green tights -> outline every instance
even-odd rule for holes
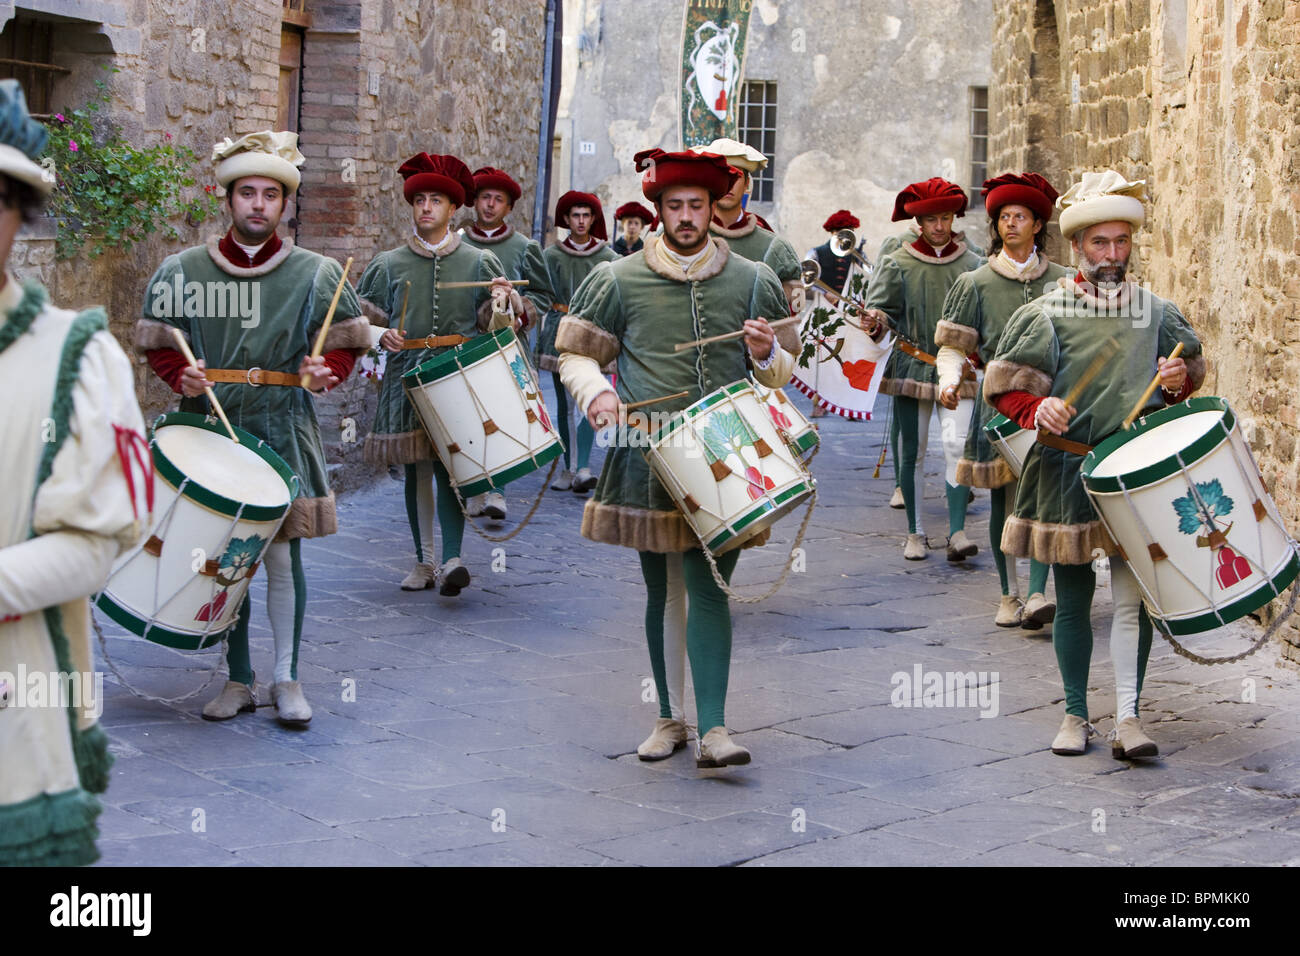
[[[436,512],[442,539],[441,561],[445,562],[461,555],[465,519],[448,474],[440,461],[434,460],[405,465],[405,497],[407,514],[415,545],[418,562],[428,562],[431,558],[433,539],[433,519]],[[433,488],[436,484],[436,507]]]

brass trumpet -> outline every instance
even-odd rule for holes
[[[826,283],[820,279],[821,272],[819,263],[814,259],[806,259],[801,262],[801,280],[806,288],[815,288],[827,295],[832,304],[840,306],[854,314],[860,320],[865,320],[871,325],[877,325],[874,321],[867,318],[865,309],[851,298],[835,290]],[[863,327],[859,321],[859,329]]]
[[[852,230],[846,228],[835,232],[829,243],[832,254],[841,258],[849,256],[869,274],[873,271],[870,261],[857,250],[857,239]]]

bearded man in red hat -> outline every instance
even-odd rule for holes
[[[492,252],[475,248],[449,227],[456,212],[474,193],[475,183],[466,165],[454,156],[420,153],[407,160],[398,170],[404,179],[403,195],[411,205],[412,227],[405,243],[378,254],[366,268],[357,290],[371,323],[385,329],[379,343],[390,353],[381,385],[374,428],[365,440],[364,458],[373,464],[405,466],[405,507],[414,538],[415,566],[401,583],[402,590],[421,590],[438,585],[441,595],[454,596],[470,583],[470,572],[460,560],[465,519],[455,490],[405,392],[401,375],[432,358],[485,332],[518,325],[526,313],[524,302],[505,277],[501,263]],[[491,287],[440,289],[439,282],[491,282]],[[435,511],[442,535],[440,564],[433,561]]]
[[[655,218],[654,214],[639,202],[634,201],[622,204],[615,212],[615,221],[623,230],[613,244],[614,250],[624,256],[641,250],[643,246],[642,234]]]
[[[908,520],[908,534],[903,556],[909,560],[925,559],[927,546],[921,519],[924,463],[931,413],[939,396],[934,334],[942,315],[942,302],[959,275],[977,268],[982,260],[953,236],[953,220],[965,214],[968,197],[960,186],[937,177],[907,186],[897,196],[892,221],[915,219],[920,237],[877,262],[864,304],[869,319],[890,325],[898,335],[880,390],[894,396],[894,418],[898,441],[896,469]],[[960,398],[967,400],[953,411],[941,406],[940,419],[947,468],[945,477],[949,520],[948,560],[961,561],[979,551],[964,531],[969,489],[956,484],[956,465],[964,446],[977,386],[972,375],[960,384]]]
[[[990,220],[991,258],[977,269],[958,276],[945,301],[943,315],[935,334],[940,393],[939,400],[946,409],[957,409],[960,382],[967,355],[976,352],[982,367],[991,362],[1005,327],[1017,308],[1051,291],[1070,270],[1049,260],[1044,252],[1045,232],[1058,192],[1042,177],[1033,173],[1007,174],[985,181],[983,197]],[[1031,558],[1028,601],[1021,605],[1014,561],[1009,564],[1000,546],[1005,519],[1015,501],[1016,477],[988,439],[984,427],[997,412],[977,395],[975,413],[956,472],[958,484],[991,489],[990,544],[1003,591],[994,624],[1036,630],[1053,620],[1055,607],[1045,596],[1048,565]]]
[[[539,326],[551,303],[549,280],[540,244],[518,232],[505,220],[522,194],[521,186],[504,171],[493,167],[482,167],[473,172],[474,193],[472,197],[475,219],[459,231],[463,239],[470,247],[490,251],[498,258],[508,279],[528,281],[520,290],[524,311],[521,324],[521,337],[526,337],[532,328]],[[497,522],[507,518],[507,502],[501,490],[493,490],[466,500],[467,514],[473,516],[484,515]]]
[[[769,267],[732,254],[726,241],[709,233],[712,204],[731,189],[739,173],[717,154],[650,150],[636,154],[645,197],[655,203],[664,231],[648,237],[643,252],[597,266],[577,290],[556,337],[561,377],[594,428],[617,422],[619,405],[681,391],[686,396],[656,404],[656,411],[668,415],[753,372],[761,384],[777,388],[790,380],[795,356],[778,342],[766,318],[785,316],[788,307],[779,280]],[[636,549],[647,591],[646,633],[661,712],[651,736],[637,748],[643,761],[666,758],[688,742],[683,706],[684,654],[689,654],[698,712],[697,767],[748,764],[751,753],[728,737],[724,713],[730,661],[731,621],[727,597],[713,579],[708,557],[666,489],[651,474],[642,448],[619,445],[608,452],[595,494],[585,507],[581,533],[591,540]],[[699,345],[684,353],[674,351],[674,345],[710,335],[743,330],[743,339]],[[739,548],[716,558],[720,575],[728,581],[739,557]],[[617,392],[600,372],[611,364],[617,368]]]
[[[621,258],[609,245],[601,202],[594,194],[570,190],[557,200],[555,223],[569,229],[569,235],[563,240],[548,247],[543,254],[554,301],[546,317],[535,348],[536,367],[552,372],[557,404],[556,422],[564,445],[564,470],[551,487],[557,490],[571,490],[576,494],[584,494],[596,485],[598,479],[590,473],[589,460],[595,434],[585,418],[579,414],[577,428],[577,474],[572,471],[569,397],[558,375],[557,331],[562,319],[569,311],[571,296],[599,263]]]

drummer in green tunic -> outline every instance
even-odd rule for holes
[[[984,398],[1023,427],[1041,429],[1026,457],[1012,515],[1006,522],[1001,547],[1008,554],[1052,564],[1058,605],[1052,640],[1065,690],[1066,715],[1052,746],[1054,754],[1083,754],[1091,727],[1086,697],[1092,646],[1091,606],[1095,585],[1094,559],[1109,555],[1114,608],[1109,644],[1116,682],[1114,757],[1153,757],[1159,751],[1138,722],[1137,704],[1153,633],[1136,580],[1101,523],[1082,484],[1080,470],[1086,452],[1119,430],[1157,372],[1162,386],[1140,409],[1145,413],[1184,400],[1204,381],[1205,369],[1201,343],[1176,305],[1125,279],[1132,249],[1132,232],[1143,224],[1142,181],[1132,182],[1109,170],[1086,174],[1059,199],[1061,233],[1070,241],[1080,268],[1076,276],[1012,314],[984,382]],[[1113,337],[1120,346],[1070,406],[1062,401]],[[1185,358],[1167,359],[1179,342]]]
[[[483,332],[516,325],[516,316],[525,315],[525,305],[504,276],[502,265],[492,252],[473,247],[449,227],[455,213],[473,193],[474,183],[467,166],[454,156],[419,153],[398,168],[404,179],[404,195],[412,209],[412,230],[404,244],[376,255],[364,272],[358,288],[363,308],[374,324],[385,329],[379,344],[390,353],[381,385],[374,427],[364,442],[365,460],[383,466],[404,465],[406,511],[414,541],[415,565],[399,585],[404,590],[420,590],[438,585],[440,595],[455,596],[470,583],[470,574],[461,559],[465,516],[450,478],[405,392],[402,374]],[[436,513],[442,537],[440,564],[433,564],[433,521]],[[441,289],[441,283],[478,282],[478,288]]]
[[[266,551],[267,604],[275,645],[273,698],[280,721],[303,726],[312,716],[296,673],[306,602],[306,586],[300,548],[302,539],[333,534],[337,529],[334,497],[328,486],[324,451],[312,397],[340,383],[370,344],[369,328],[351,286],[345,282],[321,358],[309,357],[343,273],[337,261],[301,248],[275,234],[289,196],[299,187],[301,156],[295,133],[265,131],[218,143],[213,150],[217,182],[226,189],[233,225],[223,237],[166,258],[146,287],[143,318],[135,326],[135,348],[145,354],[156,373],[183,397],[181,411],[208,412],[203,390],[210,385],[233,424],[267,441],[299,477],[300,491],[276,539]],[[245,600],[228,645],[229,679],[220,694],[203,707],[204,718],[221,721],[255,708],[248,636],[251,602]],[[172,329],[183,332],[204,371],[192,370],[175,346]],[[303,375],[309,376],[307,389],[299,385]]]
[[[524,311],[521,319],[520,336],[524,343],[531,330],[539,326],[551,303],[548,277],[540,244],[518,232],[505,220],[522,194],[522,186],[504,171],[493,167],[482,167],[473,172],[474,192],[472,197],[475,219],[459,231],[463,239],[470,247],[490,251],[496,255],[508,279],[528,281],[520,291]],[[468,516],[484,515],[501,522],[507,517],[507,502],[501,490],[493,490],[468,499],[466,503]]]
[[[620,256],[608,244],[602,206],[598,197],[593,194],[570,190],[560,197],[556,205],[555,223],[570,230],[565,239],[550,246],[543,253],[548,272],[553,301],[538,337],[535,351],[536,367],[552,372],[557,404],[556,421],[564,448],[564,470],[551,488],[584,494],[596,485],[597,478],[590,473],[589,460],[595,434],[586,418],[579,414],[576,432],[577,454],[577,474],[572,470],[569,396],[559,377],[556,338],[560,322],[569,311],[573,294],[590,273],[602,262],[618,260]]]
[[[732,254],[726,241],[708,235],[711,201],[726,193],[739,174],[719,155],[653,149],[636,155],[645,197],[655,203],[664,231],[648,237],[642,252],[597,267],[579,289],[557,335],[561,377],[595,428],[617,421],[619,405],[686,391],[687,396],[654,405],[660,415],[683,409],[714,390],[744,378],[752,364],[757,381],[772,388],[788,382],[795,357],[779,344],[765,317],[785,315],[787,306],[780,282],[768,267]],[[584,510],[582,534],[590,540],[637,549],[647,590],[646,633],[661,712],[651,736],[637,750],[643,760],[665,759],[688,741],[684,712],[674,704],[665,652],[665,628],[685,632],[698,712],[698,767],[749,763],[750,753],[730,739],[723,720],[732,641],[728,600],[712,576],[708,557],[667,491],[651,474],[643,449],[627,443],[610,449],[594,496]],[[745,337],[675,352],[676,344],[743,329]],[[720,576],[729,581],[740,551],[734,550],[716,558]],[[612,362],[618,370],[617,392],[600,372]]]
[[[693,152],[707,152],[723,156],[732,167],[738,169],[742,175],[727,193],[716,201],[709,233],[726,240],[733,254],[768,265],[782,283],[789,306],[789,314],[796,314],[804,308],[805,294],[799,261],[792,246],[773,232],[762,218],[745,209],[745,198],[752,192],[752,174],[768,166],[767,157],[755,148],[730,138],[720,138],[706,146],[692,148]]]
[[[863,306],[868,319],[891,325],[898,335],[879,390],[894,397],[893,416],[898,428],[897,473],[909,522],[904,558],[917,561],[928,556],[921,514],[924,465],[931,413],[939,394],[934,334],[941,317],[944,299],[957,277],[978,267],[982,260],[952,235],[952,220],[965,214],[967,199],[963,188],[938,177],[906,186],[896,197],[893,221],[915,218],[921,237],[878,261]],[[945,485],[949,520],[948,560],[961,561],[979,550],[964,532],[969,490],[957,484],[956,469],[970,423],[972,400],[952,411],[940,406],[939,413],[946,463]],[[975,380],[968,378],[961,384],[960,399],[973,400],[976,394]]]
[[[950,409],[958,408],[958,388],[967,357],[976,352],[981,366],[992,360],[1007,321],[1016,309],[1051,290],[1069,270],[1049,260],[1044,251],[1044,235],[1058,192],[1042,177],[1033,173],[1007,174],[985,181],[983,197],[990,220],[991,259],[979,268],[959,276],[945,299],[943,314],[935,333],[941,404]],[[1048,566],[1031,558],[1028,602],[1021,607],[1014,561],[1009,567],[1000,545],[1005,517],[1015,498],[1015,476],[987,437],[983,426],[997,413],[977,395],[963,456],[955,468],[958,485],[992,489],[990,528],[991,545],[1000,580],[1002,595],[995,625],[1035,630],[1052,621],[1056,607],[1044,597]]]

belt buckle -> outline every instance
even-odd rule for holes
[[[260,367],[253,367],[248,370],[246,374],[246,380],[247,384],[253,387],[262,387],[261,383],[257,381],[254,381],[254,373],[262,371]]]

